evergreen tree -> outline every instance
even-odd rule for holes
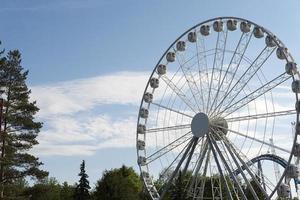
[[[86,173],[85,168],[85,161],[83,160],[81,165],[80,166],[80,173],[78,174],[80,177],[79,183],[76,188],[76,200],[86,200],[90,198],[89,191],[90,188],[88,178],[87,180],[88,176]]]
[[[47,172],[39,169],[42,164],[38,158],[28,153],[31,148],[38,143],[36,139],[38,133],[43,124],[35,121],[34,116],[39,111],[35,101],[30,102],[29,96],[31,92],[28,88],[25,81],[27,80],[28,71],[24,71],[21,65],[21,53],[17,50],[8,52],[7,57],[0,57],[0,85],[1,89],[0,114],[0,152],[0,199],[5,199],[5,188],[13,183],[17,179],[23,178],[29,176],[40,180],[49,174]]]

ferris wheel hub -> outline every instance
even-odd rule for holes
[[[202,137],[208,132],[209,128],[209,119],[207,115],[205,113],[199,112],[193,117],[191,125],[191,130],[193,135],[198,138],[201,137]]]
[[[227,134],[228,130],[228,124],[226,120],[222,117],[216,117],[210,120],[210,124],[212,128],[212,131],[215,136],[216,141],[217,140],[221,140],[221,138]]]

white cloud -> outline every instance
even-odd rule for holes
[[[49,85],[45,85],[32,87],[32,99],[37,100],[38,105],[41,109],[39,116],[44,117],[57,114],[72,114],[81,111],[91,109],[95,106],[101,104],[132,104],[137,105],[140,100],[143,91],[147,82],[150,73],[146,72],[124,72],[120,73],[102,76],[65,82]]]
[[[40,144],[33,150],[40,155],[93,155],[98,149],[105,148],[131,147],[135,146],[136,115],[140,99],[149,76],[149,72],[123,72],[107,75],[84,79],[62,82],[57,84],[37,86],[31,87],[32,91],[32,99],[37,101],[37,104],[40,109],[37,119],[44,122],[44,127],[38,137]],[[118,110],[119,115],[110,113],[110,107],[116,105],[131,105],[132,113],[127,110]],[[122,112],[125,117],[121,118]]]
[[[69,119],[59,118],[50,120],[50,129],[40,133],[39,138],[40,144],[35,148],[35,152],[41,155],[91,155],[100,149],[106,148],[135,147],[135,135],[136,119],[131,117],[132,118],[121,120],[114,120],[106,116],[100,116],[96,117],[79,118]],[[73,126],[75,122],[77,126]],[[58,126],[54,126],[54,124],[58,124]]]

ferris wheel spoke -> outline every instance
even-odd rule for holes
[[[257,186],[259,186],[261,192],[263,192],[265,197],[268,197],[268,195],[266,191],[262,186],[258,180],[257,181],[257,177],[258,175],[249,168],[251,166],[248,164],[252,162],[244,155],[244,159],[243,159],[236,149],[236,147],[224,136],[220,136],[223,140],[223,144],[225,145],[229,152],[230,152],[233,154],[233,158],[235,156],[242,165],[241,167],[242,171],[244,168],[255,182]],[[269,184],[273,187],[275,187],[270,180],[269,181],[267,177],[264,178],[267,180],[268,180]],[[271,189],[269,185],[268,187],[272,192],[272,188]],[[244,160],[245,159],[246,159],[246,163]]]
[[[249,94],[242,98],[237,101],[233,102],[228,106],[218,113],[215,115],[220,115],[226,112],[225,117],[229,115],[243,107],[259,97],[263,95],[269,91],[273,89],[279,85],[283,83],[292,77],[292,76],[285,73],[282,73],[282,74],[278,76],[272,80],[268,82]]]
[[[162,192],[160,198],[161,199],[163,199],[166,194],[166,193],[169,189],[173,180],[177,174],[182,164],[186,158],[187,154],[189,153],[191,148],[193,145],[195,141],[195,140],[194,136],[190,141],[182,157],[177,165],[175,169],[162,188]]]
[[[189,171],[191,175],[186,183],[186,185],[184,189],[184,191],[190,192],[192,190],[188,189],[188,188],[193,179],[193,175],[195,172],[197,167],[197,163],[199,162],[201,156],[201,152],[202,153],[204,149],[204,145],[205,141],[204,137],[203,137],[198,140],[198,144],[201,142],[201,143],[202,144],[198,145],[197,146],[195,150],[196,151],[198,150],[197,148],[198,146],[200,147],[199,149],[199,156],[198,153],[194,153],[194,157],[198,157],[197,158],[194,165],[193,169]]]
[[[197,113],[197,109],[194,104],[190,101],[181,89],[177,87],[175,83],[164,74],[164,75],[161,76],[161,79],[167,84],[169,88],[171,88],[180,99],[194,112]]]
[[[185,177],[185,175],[187,171],[191,160],[194,153],[196,147],[198,143],[198,139],[200,138],[194,138],[193,143],[191,148],[191,152],[190,150],[189,155],[185,164],[185,166],[182,172],[182,177]]]
[[[253,30],[252,32],[244,33],[243,33],[240,41],[239,44],[236,49],[231,61],[230,60],[230,65],[229,64],[228,69],[230,66],[233,67],[233,69],[230,69],[233,71],[233,75],[229,83],[230,84],[225,87],[225,96],[226,96],[234,79],[241,62],[247,49],[252,37],[253,33]],[[222,103],[222,100],[221,101]]]
[[[198,101],[199,101],[198,97],[199,99],[198,95],[202,94],[201,93],[194,78],[194,76],[191,69],[188,68],[191,68],[183,64],[177,58],[177,61],[180,67],[185,79],[192,94],[193,98],[195,102],[196,107],[197,106],[199,112],[201,110]],[[201,102],[202,104],[205,102]]]
[[[239,156],[239,154],[235,154],[233,149],[223,140],[223,144],[226,148],[235,164],[240,171],[242,176],[248,187],[249,188],[252,195],[256,200],[259,200],[259,198],[257,195],[257,191],[254,190],[251,183],[249,181],[245,174],[240,165],[242,159]],[[242,165],[246,167],[244,167],[247,171],[250,176],[251,176],[252,180],[253,181],[254,181],[259,188],[261,190],[258,192],[262,192],[265,197],[268,197],[268,195],[267,193],[261,185],[259,181],[257,179],[256,175],[254,175],[247,165]],[[234,172],[233,174],[235,174]]]
[[[161,108],[167,109],[168,110],[179,114],[190,118],[194,118],[192,116],[187,114],[174,109],[168,107],[154,102],[151,102],[151,104],[157,106]]]
[[[230,162],[228,162],[232,170],[233,169],[234,169],[232,161],[230,161],[230,157],[226,151],[226,149],[225,149],[223,144],[221,144],[222,148],[223,148],[224,154],[229,161]],[[238,192],[236,187],[231,183],[231,186],[233,191],[236,198],[239,199],[239,192]],[[237,175],[236,177],[238,177]],[[238,180],[240,180],[239,178]],[[228,174],[228,171],[227,172]],[[233,172],[234,174],[234,171]]]
[[[230,148],[226,148],[228,147],[224,144],[224,141],[222,141],[222,137],[219,135],[217,131],[214,131],[215,136],[219,138],[217,139],[220,139],[221,142],[220,142],[224,149],[226,149],[227,149],[227,151],[225,150],[224,153],[224,154],[228,156],[228,160],[229,158],[228,152],[229,153],[232,159],[229,159],[234,161],[236,167],[240,170],[242,176],[247,185],[250,190],[251,193],[256,200],[260,200],[259,199],[255,191],[249,181],[245,174],[241,168],[240,164]],[[235,174],[234,171],[230,173],[232,177],[236,177],[236,172]],[[238,185],[240,185],[238,180]],[[231,163],[230,160],[229,163]]]
[[[185,151],[189,145],[190,143],[188,142],[180,151],[176,157],[174,159],[169,165],[168,167],[164,169],[162,173],[161,173],[159,178],[158,181],[164,181],[162,180],[166,175],[166,174],[172,167],[176,162],[180,162],[178,160],[182,155]]]
[[[203,110],[205,110],[204,99],[203,85],[201,75],[201,66],[205,66],[207,68],[206,56],[204,55],[206,54],[205,49],[204,42],[202,43],[204,44],[199,47],[199,42],[197,38],[196,43],[196,50],[197,62],[199,79],[200,85],[199,83],[201,94],[200,93],[202,102]]]
[[[174,149],[188,141],[192,138],[191,133],[191,131],[189,131],[189,132],[176,139],[170,143],[160,149],[156,151],[146,158],[148,164],[163,156]]]
[[[230,191],[227,181],[223,173],[223,171],[217,155],[217,153],[213,145],[213,144],[210,134],[207,134],[207,139],[213,154],[214,159],[217,165],[218,170],[220,174],[221,178],[225,185],[226,193],[229,199],[233,199],[233,198]]]
[[[186,129],[191,127],[191,124],[182,124],[184,125],[179,125],[166,127],[162,127],[149,129],[146,130],[146,133],[158,132],[169,131],[175,130]]]
[[[218,153],[220,158],[221,158],[222,162],[225,166],[225,167],[229,174],[231,179],[233,179],[233,180],[235,184],[238,188],[239,193],[242,195],[243,199],[247,200],[247,199],[246,195],[245,195],[241,185],[240,184],[236,176],[233,172],[228,162],[225,158],[223,154],[225,153],[221,151],[213,135],[211,133],[210,139],[215,148],[216,152]],[[259,200],[255,193],[254,197],[257,197],[256,200]]]
[[[208,72],[207,57],[211,55],[214,55],[214,53],[211,54],[207,54],[210,53],[206,51],[205,42],[203,36],[200,37],[199,36],[196,42],[197,56],[198,68],[199,80],[202,93],[203,103],[203,111],[205,111],[205,100],[207,100],[208,99],[204,96],[205,94],[205,89],[203,89],[205,82],[206,82],[207,88],[209,88],[209,81]],[[207,72],[203,74],[200,73],[203,72]],[[215,50],[216,49],[212,49],[213,51],[214,52]],[[203,69],[201,69],[201,66],[203,66]],[[206,78],[203,78],[203,76],[206,76]],[[202,81],[204,80],[208,80],[206,81]]]
[[[221,41],[217,43],[215,58],[216,57],[215,61],[215,65],[220,67],[219,73],[218,86],[219,89],[221,82],[222,72],[223,66],[226,47],[227,38],[228,30],[227,28],[225,33],[223,30],[222,32],[218,33],[218,40],[220,40]],[[210,113],[212,109],[215,102],[215,100],[217,97],[218,93],[216,93],[215,98],[214,98],[209,110],[208,109],[207,113]],[[208,99],[210,99],[209,97]]]
[[[292,153],[288,150],[283,148],[276,145],[274,145],[270,143],[264,141],[248,135],[242,133],[237,131],[232,130],[222,126],[213,125],[213,127],[221,128],[226,130],[230,132],[238,135],[252,140],[268,146],[273,147],[283,152],[288,153]]]
[[[198,174],[201,168],[203,162],[206,155],[206,153],[208,150],[208,144],[206,140],[204,141],[203,142],[202,148],[199,155],[199,156],[197,160],[196,167],[194,171],[194,176],[193,174],[192,179],[189,185],[189,187],[188,191],[192,193],[193,185],[197,186],[197,180]],[[196,185],[195,183],[196,181]]]
[[[284,116],[293,115],[297,113],[295,109],[290,109],[292,110],[279,111],[277,112],[261,113],[253,115],[240,116],[238,117],[225,118],[227,122],[237,122],[241,121],[254,120],[263,118],[267,118],[280,116]]]
[[[209,86],[208,96],[207,100],[206,113],[208,113],[210,101],[211,90],[214,76],[214,72],[216,64],[216,62],[218,51],[218,47],[220,39],[220,33],[218,32],[216,45],[215,52],[214,56],[213,65],[211,76]]]
[[[210,156],[211,150],[209,147],[208,151],[205,164],[204,166],[202,178],[200,181],[200,188],[199,193],[200,199],[202,198],[203,200],[205,186],[206,182],[206,177],[208,166],[210,160]],[[195,193],[194,198],[196,198],[196,194],[198,193]],[[196,182],[195,188],[196,190],[197,184]],[[196,180],[197,182],[197,179]]]
[[[215,111],[215,112],[219,109],[220,109],[223,104],[227,98],[228,99],[230,103],[231,102],[236,98],[248,83],[258,71],[264,64],[275,50],[275,47],[269,47],[265,46],[258,56],[255,59],[246,70],[242,75],[225,95],[218,105],[216,106]],[[235,91],[235,92],[232,91],[236,90]]]
[[[241,61],[247,48],[250,41],[252,37],[252,32],[247,32],[249,33],[242,33],[242,34],[236,47],[232,57],[229,64],[227,68],[224,76],[222,80],[221,84],[218,88],[215,100],[217,100],[220,91],[223,86],[225,80],[226,80],[228,73],[233,73],[233,77],[232,77],[230,82],[229,85],[224,86],[226,91],[225,94],[225,96],[227,92],[231,85]],[[215,107],[213,111],[214,113],[215,111]]]

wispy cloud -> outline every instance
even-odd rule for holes
[[[101,116],[97,117],[88,117],[81,119],[64,119],[63,117],[55,119],[51,122],[49,129],[41,132],[39,136],[40,144],[35,149],[36,153],[43,155],[93,155],[98,149],[109,148],[134,147],[135,143],[135,133],[136,119],[132,117],[122,120],[113,120],[112,118],[105,116]]]
[[[32,99],[36,99],[41,110],[39,113],[39,117],[44,117],[56,115],[64,115],[73,114],[80,111],[84,111],[92,109],[96,106],[108,104],[129,104],[136,105],[140,100],[143,90],[148,79],[148,74],[142,72],[138,73],[134,72],[123,72],[120,73],[96,77],[71,81],[58,83],[57,84],[32,87]]]
[[[122,72],[118,73],[90,78],[63,82],[55,84],[38,86],[31,87],[32,91],[32,99],[36,100],[40,111],[38,115],[38,120],[44,121],[44,127],[39,136],[39,140],[40,144],[35,148],[36,153],[43,155],[92,155],[97,150],[102,148],[117,147],[134,147],[135,141],[136,115],[140,99],[148,78],[149,72]],[[116,114],[110,113],[110,108],[117,105],[122,105],[127,108],[121,109]]]

